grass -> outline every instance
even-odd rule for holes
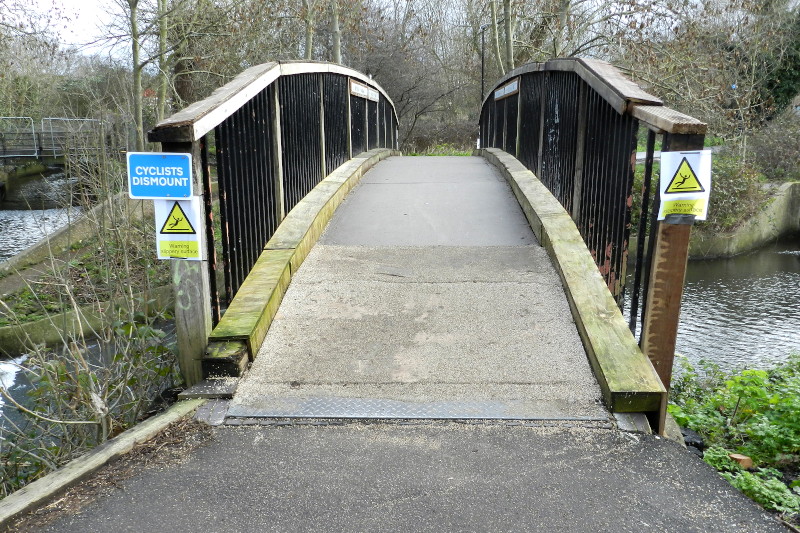
[[[112,243],[102,242],[96,237],[83,241],[79,247],[72,247],[72,259],[52,259],[46,264],[40,265],[39,270],[44,270],[44,275],[2,298],[6,306],[0,306],[0,327],[31,322],[73,309],[73,303],[81,306],[110,301],[127,287],[161,286],[170,283],[169,262],[151,260],[146,253],[132,256],[126,254]],[[141,224],[133,224],[131,231],[145,231]]]
[[[472,156],[472,149],[459,146],[449,143],[444,143],[432,146],[425,150],[417,152],[411,152],[406,155],[413,156]]]

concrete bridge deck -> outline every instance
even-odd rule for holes
[[[368,173],[336,213],[325,234],[294,276],[259,354],[241,382],[227,417],[417,418],[442,419],[573,419],[607,421],[608,417],[558,277],[544,249],[538,243],[510,189],[495,168],[479,157],[392,157]]]
[[[624,431],[600,403],[601,393],[588,364],[554,268],[530,232],[516,202],[493,169],[480,158],[394,158],[370,171],[336,214],[328,230],[296,274],[259,355],[232,401],[206,405],[197,416],[208,421],[227,411],[226,423],[212,429],[183,425],[149,446],[154,452],[137,455],[91,479],[17,527],[16,531],[84,532],[165,530],[179,532],[347,531],[781,532],[786,529],[722,479],[712,468],[674,442],[648,434]],[[117,480],[115,472],[134,473],[129,479]]]

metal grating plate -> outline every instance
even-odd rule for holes
[[[443,401],[417,402],[377,399],[327,397],[302,398],[279,398],[259,398],[258,406],[248,405],[231,405],[227,413],[228,418],[246,417],[251,418],[321,418],[344,419],[445,419],[457,420],[478,419],[513,420],[561,420],[606,421],[607,416],[592,416],[578,417],[565,413],[549,402],[507,401]]]

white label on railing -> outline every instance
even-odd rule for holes
[[[378,91],[367,86],[356,82],[351,79],[351,94],[368,100],[378,102],[380,96]]]
[[[517,93],[519,90],[519,78],[516,78],[502,87],[496,90],[494,94],[495,101],[501,99]]]
[[[201,222],[202,212],[199,196],[193,196],[188,200],[154,200],[155,224],[158,259],[166,259],[203,260],[205,255],[205,248],[203,244],[203,238]]]
[[[705,150],[680,152],[661,152],[660,192],[661,204],[657,220],[663,220],[669,215],[693,215],[696,220],[705,220],[707,215],[709,198],[711,189],[711,150]]]

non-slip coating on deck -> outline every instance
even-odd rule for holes
[[[295,275],[254,363],[241,382],[226,416],[231,417],[405,419],[602,420],[609,419],[558,277],[545,251],[539,246],[508,186],[489,163],[474,157],[432,158],[395,157],[383,161],[367,174],[336,213],[325,234]]]

